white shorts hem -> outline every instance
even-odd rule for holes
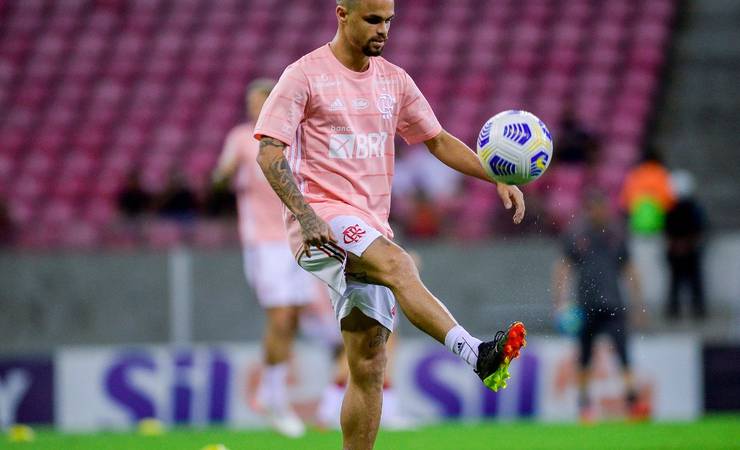
[[[345,302],[337,313],[337,319],[341,330],[341,321],[351,313],[352,309],[357,308],[366,316],[377,321],[385,328],[392,332],[395,327],[395,323],[394,319],[383,314],[365,303],[359,302]]]

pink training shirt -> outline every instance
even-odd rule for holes
[[[321,218],[328,221],[339,215],[353,215],[359,217],[391,239],[393,234],[388,222],[394,166],[394,141],[396,132],[410,144],[418,143],[436,136],[442,129],[427,101],[409,75],[403,70],[380,57],[371,57],[368,70],[358,73],[347,68],[336,58],[327,44],[311,52],[286,68],[262,109],[254,131],[255,138],[273,137],[288,145],[286,156],[303,196]],[[291,214],[287,219],[288,230],[294,251],[300,246],[300,226]]]
[[[249,124],[244,124],[236,127],[229,133],[226,139],[223,151],[232,154],[236,159],[238,166],[235,182],[236,188],[240,238],[244,246],[251,246],[266,242],[287,241],[287,235],[283,219],[283,204],[270,186],[256,160],[259,149],[259,143],[253,139],[253,126]]]

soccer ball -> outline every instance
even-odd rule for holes
[[[513,185],[523,185],[536,179],[543,174],[551,162],[553,149],[553,143],[551,135],[545,124],[537,117],[529,112],[517,110],[508,110],[500,113],[490,118],[481,129],[477,142],[477,154],[485,170],[491,178],[498,182]]]

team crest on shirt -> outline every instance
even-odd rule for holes
[[[343,240],[345,244],[349,244],[359,242],[366,232],[363,228],[358,225],[360,224],[356,224],[348,227],[344,229],[343,234]]]
[[[395,107],[396,100],[392,95],[385,93],[379,95],[376,101],[376,105],[381,114],[384,119],[390,119],[392,118]]]

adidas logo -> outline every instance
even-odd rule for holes
[[[464,345],[463,342],[458,342],[457,345],[457,352],[460,353],[463,346]]]
[[[337,111],[346,110],[346,108],[343,102],[338,98],[337,98],[330,104],[329,109],[331,111]]]

